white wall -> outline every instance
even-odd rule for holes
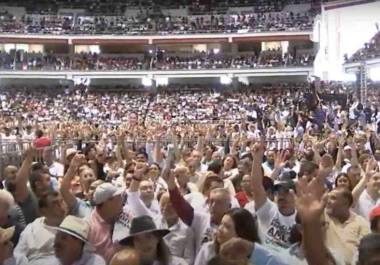
[[[375,22],[380,23],[380,1],[370,3],[329,10],[328,11],[322,10],[319,36],[320,44],[320,48],[314,66],[314,74],[325,80],[344,80],[344,73],[342,65],[344,61],[343,56],[346,54],[351,55],[360,48],[375,35],[376,31]]]

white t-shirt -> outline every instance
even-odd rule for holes
[[[265,203],[261,208],[256,210],[256,214],[259,222],[259,231],[263,244],[275,249],[282,248],[288,248],[290,245],[289,239],[291,230],[295,223],[296,210],[291,216],[285,216],[280,213],[276,204],[268,199]]]
[[[54,243],[56,231],[53,227],[49,226],[44,223],[45,217],[40,217],[33,222],[27,225],[23,232],[21,233],[19,241],[14,251],[15,256],[25,256],[28,260],[30,265],[39,265],[52,264],[55,258],[54,249]]]
[[[364,218],[369,221],[369,215],[371,211],[379,202],[379,200],[376,201],[372,199],[366,190],[364,190],[360,196],[357,203],[355,208],[354,211],[356,213]]]

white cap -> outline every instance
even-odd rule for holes
[[[352,150],[352,148],[348,145],[346,145],[343,150],[345,151]]]
[[[70,156],[77,153],[78,151],[77,150],[73,148],[70,148],[66,150],[65,157],[66,159]]]
[[[97,187],[94,193],[93,200],[96,206],[97,205],[101,204],[112,198],[117,196],[123,194],[124,190],[124,189],[117,188],[117,187],[110,183],[103,183]]]

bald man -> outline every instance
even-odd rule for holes
[[[124,264],[133,265],[140,265],[140,256],[138,252],[135,249],[131,248],[124,248],[115,254],[111,260],[110,265],[126,265]]]

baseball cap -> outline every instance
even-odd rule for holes
[[[110,183],[103,183],[97,187],[94,193],[93,200],[94,204],[97,205],[101,204],[112,198],[117,196],[123,194],[124,190],[123,188],[118,188],[112,184]]]
[[[274,182],[274,189],[273,187],[274,192],[277,192],[283,189],[287,191],[291,190],[291,189],[295,190],[295,184],[293,180],[287,179],[289,180],[278,180]]]

